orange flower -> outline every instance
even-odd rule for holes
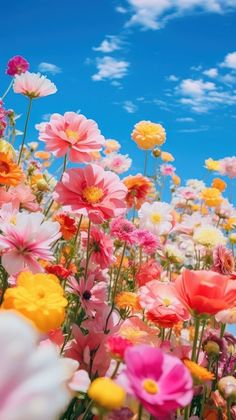
[[[230,231],[235,229],[234,228],[236,227],[236,218],[234,217],[230,218],[229,217],[223,226],[223,227],[226,231]]]
[[[75,221],[73,218],[65,214],[59,214],[55,216],[54,220],[57,221],[60,225],[60,229],[63,236],[65,240],[70,240],[75,234],[77,229]]]
[[[192,361],[188,359],[183,359],[183,362],[190,372],[193,378],[194,379],[198,382],[204,382],[213,380],[215,377],[213,373],[209,371],[205,368]]]
[[[136,143],[140,149],[147,150],[153,149],[156,146],[160,146],[165,143],[166,137],[166,133],[164,128],[159,124],[154,123],[150,121],[140,121],[140,122],[136,124],[133,131],[131,135],[132,138]]]
[[[38,151],[34,153],[35,158],[37,158],[43,160],[47,160],[51,158],[51,153],[46,151]]]
[[[146,177],[140,174],[138,174],[134,176],[131,175],[127,177],[123,180],[124,185],[127,187],[128,191],[126,198],[127,206],[130,208],[134,207],[138,210],[141,206],[146,200],[148,195],[152,192],[153,188],[153,185],[151,181]]]
[[[16,186],[22,181],[24,176],[20,167],[11,159],[9,155],[4,153],[0,153],[0,184],[1,184],[9,186]]]
[[[224,192],[227,186],[226,181],[225,183],[222,179],[218,178],[214,178],[212,182],[212,188],[216,188],[217,189],[221,192]]]
[[[214,188],[204,188],[201,193],[201,197],[205,204],[210,207],[215,207],[221,204],[221,203],[223,199],[219,190],[220,189]]]
[[[178,175],[174,174],[172,176],[172,180],[175,186],[179,186],[181,182],[181,179]]]
[[[117,295],[115,300],[116,306],[120,309],[124,309],[129,308],[133,310],[140,310],[141,308],[139,302],[138,297],[135,293],[129,292],[122,292]]]
[[[168,152],[162,151],[161,154],[161,159],[165,162],[173,162],[175,160],[173,155],[172,154]]]

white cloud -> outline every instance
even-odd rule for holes
[[[180,79],[176,76],[172,74],[172,75],[166,77],[167,80],[173,82],[175,82],[179,80]]]
[[[127,75],[129,66],[131,64],[128,62],[123,60],[119,60],[109,56],[105,56],[105,57],[96,59],[97,71],[92,77],[92,80],[95,81],[110,80],[117,79],[121,79]]]
[[[98,51],[104,53],[110,53],[114,51],[119,50],[122,48],[122,43],[120,39],[116,36],[110,36],[108,35],[101,43],[98,47],[93,47],[94,52],[95,51]]]
[[[216,68],[211,68],[209,69],[204,71],[203,74],[211,78],[216,78],[218,75],[218,69]]]
[[[225,58],[223,63],[221,63],[221,66],[224,67],[234,70],[236,70],[236,51],[228,54],[227,54]]]
[[[127,9],[122,6],[118,6],[114,9],[119,13],[123,14],[127,13]]]
[[[176,121],[179,122],[185,122],[190,123],[195,121],[194,118],[188,117],[179,117],[181,118],[177,118]]]
[[[132,101],[128,100],[127,100],[125,101],[124,101],[123,105],[123,109],[128,113],[132,114],[136,112],[137,111],[137,107]]]
[[[139,25],[146,29],[156,30],[161,28],[171,19],[179,17],[187,14],[191,14],[200,12],[224,14],[236,8],[236,0],[127,0],[127,1],[131,8],[132,16],[126,26]]]
[[[61,68],[54,64],[45,62],[41,62],[38,66],[38,70],[41,72],[48,73],[50,73],[54,75],[62,72]]]
[[[186,95],[192,97],[198,97],[204,95],[206,91],[210,91],[215,89],[215,84],[212,82],[205,82],[201,79],[196,80],[190,79],[184,79],[186,80],[182,80],[179,86],[179,91],[181,95]]]

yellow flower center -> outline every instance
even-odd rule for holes
[[[166,307],[167,306],[171,305],[171,300],[169,298],[165,298],[163,299],[163,303]]]
[[[66,136],[67,134],[68,139],[73,141],[73,140],[77,142],[78,140],[79,142],[79,138],[78,133],[77,131],[74,131],[68,128],[68,129],[65,130]]]
[[[104,195],[104,193],[102,189],[98,187],[94,186],[87,186],[82,192],[82,196],[88,203],[93,204],[100,202]]]
[[[152,214],[151,215],[151,219],[152,223],[156,224],[160,223],[161,219],[161,215],[158,213],[154,213]]]
[[[156,382],[152,379],[148,379],[150,378],[143,380],[143,388],[147,393],[152,394],[157,394],[158,392],[158,386]]]

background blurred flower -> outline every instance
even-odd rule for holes
[[[201,197],[205,204],[210,207],[215,207],[221,204],[223,198],[222,198],[220,190],[216,188],[206,188],[201,191]]]
[[[212,248],[218,245],[225,245],[227,240],[221,231],[221,230],[209,224],[203,224],[203,225],[195,229],[193,237],[193,239],[196,243]]]
[[[114,153],[110,153],[107,157],[103,158],[100,162],[100,165],[104,168],[112,171],[118,174],[121,174],[127,171],[130,167],[132,163],[132,160],[127,156],[129,155],[125,155]]]
[[[0,152],[0,184],[10,186],[15,186],[19,184],[23,179],[24,175],[21,169],[12,159],[9,155],[4,153]]]
[[[220,173],[227,176],[231,179],[235,178],[236,176],[236,157],[234,156],[230,157],[227,157],[223,159],[220,160]]]

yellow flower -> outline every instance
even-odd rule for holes
[[[125,401],[125,397],[126,395],[124,389],[108,377],[101,377],[94,380],[91,384],[88,391],[88,396],[100,406],[108,410],[118,409],[122,407]]]
[[[215,378],[214,374],[208,371],[207,369],[188,359],[184,359],[183,362],[190,372],[193,378],[194,379],[198,382],[202,382],[209,381],[213,380]]]
[[[165,162],[172,162],[176,159],[174,157],[171,153],[163,151],[161,153],[161,159]]]
[[[208,158],[210,159],[205,160],[205,167],[210,171],[219,171],[220,167],[220,162],[212,159],[213,158]]]
[[[120,309],[130,308],[136,310],[142,309],[141,308],[139,302],[138,297],[135,293],[129,292],[122,292],[118,294],[115,299],[116,306]]]
[[[13,147],[10,143],[3,139],[0,139],[0,153],[2,153],[7,154],[9,158],[14,159],[15,159],[16,155],[15,151]]]
[[[223,228],[227,231],[230,231],[234,229],[236,226],[236,218],[234,217],[230,218],[228,218],[224,225],[223,224]]]
[[[221,192],[224,192],[227,186],[226,181],[225,183],[222,179],[218,178],[214,178],[212,182],[212,188],[216,188],[217,189]]]
[[[106,140],[104,145],[105,149],[104,152],[105,154],[109,154],[115,152],[119,150],[121,146],[119,142],[117,140],[111,139],[107,139],[109,140]]]
[[[210,207],[215,207],[221,204],[221,203],[223,199],[219,190],[220,189],[214,188],[204,188],[201,193],[201,197],[205,204]]]
[[[166,133],[164,128],[159,124],[153,123],[149,121],[140,121],[140,122],[136,124],[133,131],[131,135],[132,138],[136,143],[140,149],[147,150],[153,149],[156,146],[160,146],[165,143],[166,137]]]
[[[178,175],[174,174],[172,176],[172,180],[175,186],[179,186],[181,182],[181,179]]]
[[[221,230],[211,225],[202,225],[196,229],[193,236],[193,240],[197,243],[211,248],[217,245],[225,245],[226,243],[226,239],[222,233]]]
[[[232,233],[229,235],[229,239],[230,243],[234,245],[235,243],[236,245],[236,233]]]
[[[65,317],[65,308],[67,305],[67,301],[63,295],[64,291],[59,282],[58,278],[54,275],[41,273],[37,274],[33,274],[30,272],[22,272],[18,277],[17,282],[17,286],[12,288],[8,288],[5,293],[3,302],[2,309],[10,309],[15,310],[23,315],[34,323],[39,330],[45,333],[49,331],[60,327]]]

